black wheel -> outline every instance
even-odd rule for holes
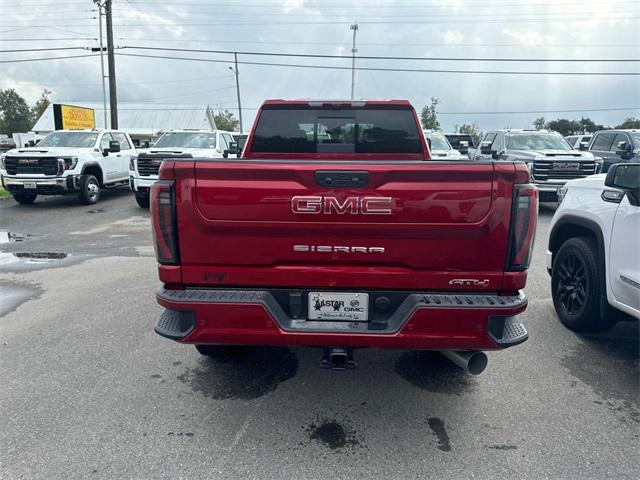
[[[586,237],[578,237],[567,240],[559,249],[553,264],[552,275],[552,296],[555,309],[562,323],[572,330],[579,332],[594,332],[607,330],[614,325],[616,321],[607,316],[603,317],[601,313],[601,306],[605,293],[604,272],[600,271],[597,246],[594,239]]]
[[[97,203],[100,197],[100,185],[98,179],[94,175],[86,174],[81,177],[80,183],[80,192],[79,197],[81,202],[88,205]]]
[[[211,357],[215,359],[224,360],[242,356],[246,351],[246,346],[226,345],[195,345],[196,350],[202,355]]]
[[[36,200],[37,194],[38,193],[15,193],[17,194],[13,194],[13,197],[16,202],[20,204],[25,205],[32,204]]]
[[[150,202],[149,196],[147,195],[143,195],[137,192],[135,192],[135,198],[138,205],[142,208],[149,208]]]

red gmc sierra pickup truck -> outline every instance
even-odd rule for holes
[[[528,302],[523,294],[537,221],[537,190],[532,186],[526,164],[501,161],[432,161],[416,112],[408,101],[329,101],[267,100],[261,106],[241,157],[220,159],[168,158],[162,162],[159,181],[152,186],[151,197],[153,232],[162,288],[157,292],[157,300],[165,309],[155,326],[156,333],[182,343],[194,344],[200,353],[210,355],[236,346],[295,345],[323,347],[323,366],[336,369],[354,367],[353,349],[364,347],[437,350],[471,373],[479,373],[487,365],[484,350],[502,349],[526,341],[528,333],[516,316],[524,311]]]

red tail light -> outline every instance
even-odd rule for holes
[[[513,202],[509,238],[509,245],[507,265],[507,271],[521,271],[526,270],[529,266],[531,258],[537,222],[538,210],[538,192],[535,186],[529,184],[521,185],[516,184],[514,188]]]
[[[153,184],[151,188],[151,201],[150,203],[151,209],[154,244],[157,260],[161,264],[179,264],[177,233],[177,225],[174,184],[174,180],[160,180]]]

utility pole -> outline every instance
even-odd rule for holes
[[[242,115],[241,102],[240,91],[239,80],[238,61],[237,52],[234,52],[234,62],[235,68],[229,67],[235,74],[236,83],[237,97],[238,108],[239,114],[240,132],[242,135],[243,131]]]
[[[108,125],[107,120],[106,91],[104,68],[104,48],[103,43],[102,20],[102,13],[103,3],[99,0],[93,0],[98,9],[99,31],[99,42],[100,58],[101,74],[102,86],[103,102],[104,124],[104,128],[107,128]]]
[[[354,99],[355,75],[355,55],[357,51],[356,46],[356,34],[358,30],[358,24],[354,22],[355,23],[350,25],[350,28],[353,32],[352,55],[351,83],[351,99]]]
[[[111,121],[110,128],[114,129],[118,128],[117,95],[116,88],[116,83],[115,64],[113,38],[112,13],[112,0],[105,0],[105,9],[107,36],[107,54],[108,60],[110,109]]]

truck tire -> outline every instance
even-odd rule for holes
[[[79,196],[81,203],[88,205],[98,203],[100,196],[100,184],[97,178],[93,175],[89,174],[86,174],[81,177],[80,184],[80,192]]]
[[[246,347],[233,345],[195,345],[196,350],[202,355],[210,357],[219,360],[231,359],[233,358],[242,356],[246,351]]]
[[[135,198],[138,205],[142,208],[149,208],[150,204],[150,200],[149,195],[143,195],[138,192],[135,192]]]
[[[602,315],[602,301],[606,302],[605,279],[600,267],[597,245],[594,239],[587,237],[576,237],[568,240],[561,246],[557,253],[553,264],[551,281],[553,302],[557,314],[563,324],[570,329],[579,332],[596,332],[608,330],[614,326],[616,322],[610,315]]]
[[[36,200],[37,194],[38,193],[15,193],[17,194],[13,194],[13,197],[16,202],[22,205],[26,205],[31,204]]]

